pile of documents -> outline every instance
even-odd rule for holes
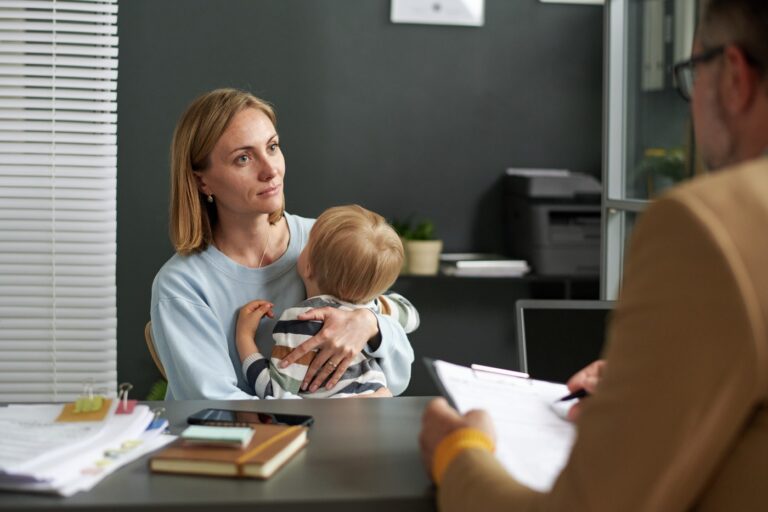
[[[440,268],[442,273],[449,276],[466,277],[520,277],[530,272],[530,267],[525,260],[508,259],[500,255],[476,253],[443,253],[440,258]]]
[[[109,408],[99,421],[62,421],[64,404],[12,405],[0,408],[0,489],[17,491],[50,493],[66,496],[90,489],[106,476],[125,464],[170,442],[175,438],[164,433],[168,421],[155,419],[155,414],[145,405],[133,405],[130,410],[116,414],[120,401],[115,400],[104,406]]]

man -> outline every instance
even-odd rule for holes
[[[768,505],[768,361],[768,36],[768,2],[764,0],[711,0],[704,13],[690,60],[675,67],[677,86],[691,102],[697,145],[706,164],[713,169],[728,169],[687,182],[653,204],[637,224],[625,268],[622,294],[609,329],[605,362],[588,367],[568,383],[573,388],[584,386],[596,392],[583,403],[577,422],[578,437],[566,466],[550,493],[538,493],[517,483],[492,456],[493,431],[489,416],[480,410],[461,416],[441,399],[432,401],[425,412],[420,440],[424,461],[438,484],[438,503],[440,510],[588,510],[592,511],[663,510],[765,510]]]

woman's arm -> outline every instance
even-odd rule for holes
[[[420,318],[417,310],[406,298],[399,294],[394,292],[390,292],[380,296],[375,301],[380,313],[384,314],[393,318],[400,324],[406,333],[410,333],[416,330],[420,324]]]
[[[233,363],[228,352],[228,341],[219,321],[209,308],[201,304],[196,304],[180,298],[158,300],[151,311],[152,329],[156,349],[168,377],[168,398],[181,399],[209,399],[232,400],[255,399],[237,386],[238,380]]]
[[[373,338],[377,341],[376,346],[366,349],[366,354],[377,359],[387,379],[387,385],[394,395],[402,393],[408,385],[414,354],[406,334],[398,322],[387,315],[376,314],[366,308],[348,311],[330,307],[313,309],[299,316],[299,320],[315,320],[324,322],[321,331],[298,347],[282,360],[281,369],[297,361],[305,354],[313,350],[318,352],[307,371],[302,387],[314,393],[327,378],[326,388],[331,389],[339,380],[355,355],[360,354]]]

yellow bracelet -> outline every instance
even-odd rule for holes
[[[478,449],[485,450],[492,453],[494,450],[494,443],[484,432],[478,429],[466,427],[456,430],[440,441],[435,451],[432,466],[432,472],[434,481],[438,484],[440,484],[446,469],[458,454],[467,449]]]

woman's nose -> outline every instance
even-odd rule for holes
[[[278,174],[278,170],[274,162],[267,158],[263,158],[265,159],[261,159],[258,171],[258,176],[261,181],[268,181],[274,178]]]

